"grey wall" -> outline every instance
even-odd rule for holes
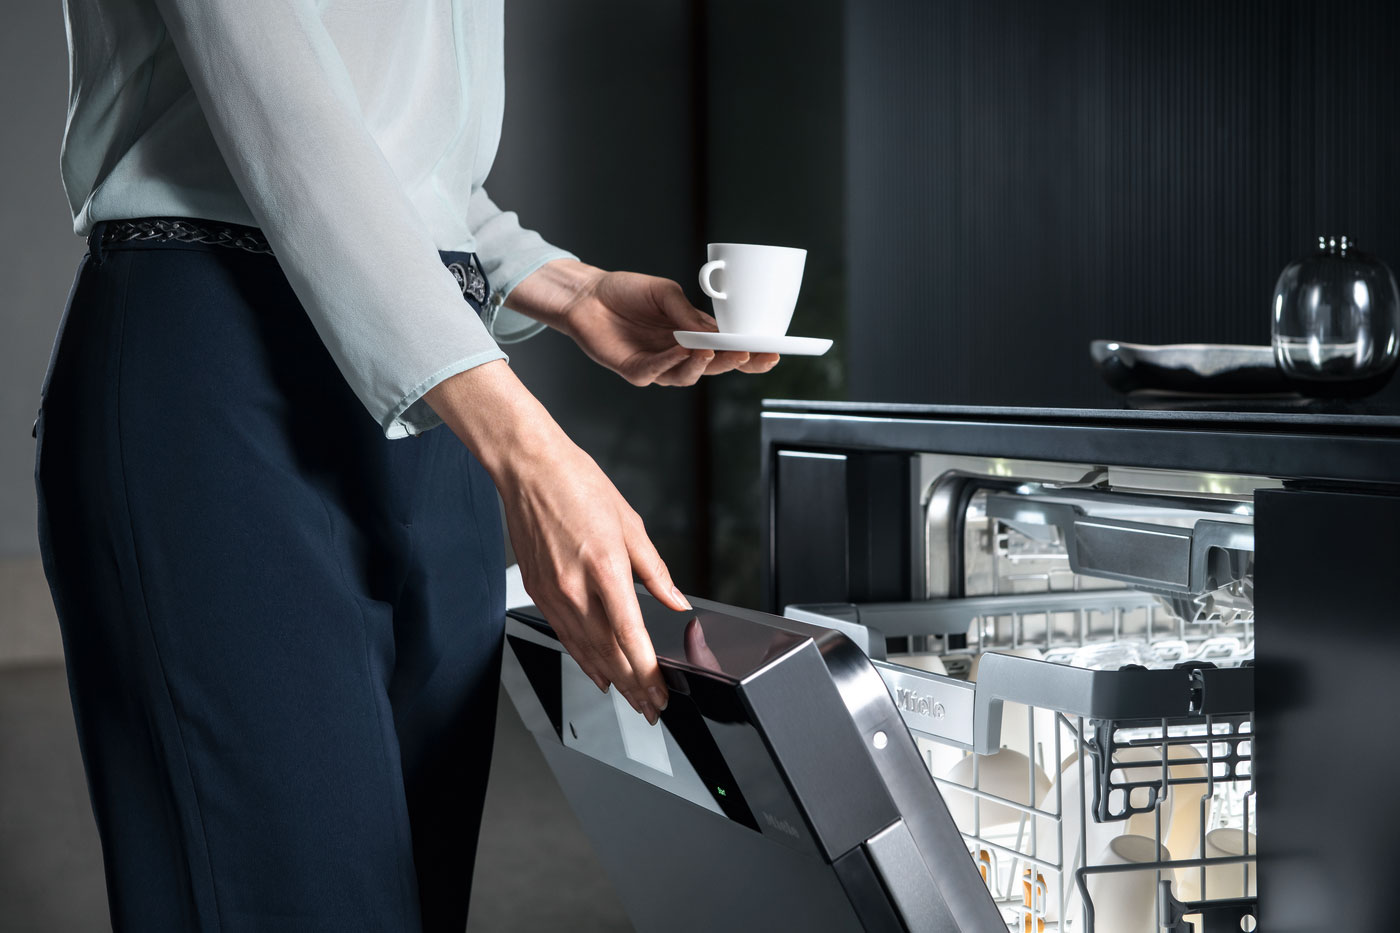
[[[83,244],[74,234],[57,166],[67,98],[67,59],[61,5],[48,3],[7,4],[0,32],[0,124],[6,128],[0,146],[0,665],[56,658],[61,652],[56,622],[37,556],[35,496],[32,477],[34,446],[30,433],[49,352]]]
[[[0,559],[32,556],[37,550],[32,472],[34,450],[30,432],[49,350],[83,244],[72,233],[71,220],[59,177],[58,156],[67,102],[67,59],[61,6],[54,3],[7,4],[0,33],[0,119],[5,127],[4,144],[0,146],[0,300]]]

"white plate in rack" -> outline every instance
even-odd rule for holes
[[[819,356],[825,354],[834,343],[831,339],[813,337],[733,334],[710,332],[674,331],[674,336],[680,345],[689,349],[759,353],[771,353],[806,356]]]

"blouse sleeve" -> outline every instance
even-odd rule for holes
[[[350,76],[312,0],[155,0],[222,155],[251,212],[266,235],[290,283],[339,368],[362,403],[390,438],[419,433],[441,422],[421,397],[448,376],[505,356],[465,299],[364,121]],[[515,225],[517,233],[497,240],[504,246],[528,233]]]
[[[513,343],[527,339],[544,329],[544,325],[505,307],[503,303],[516,286],[545,263],[558,259],[577,259],[575,255],[549,244],[535,231],[522,227],[515,212],[501,210],[491,199],[484,188],[478,188],[472,194],[468,207],[468,223],[477,241],[478,255],[494,290],[488,308],[486,325],[499,343]]]

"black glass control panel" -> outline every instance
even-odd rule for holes
[[[816,854],[816,837],[794,798],[743,697],[744,679],[810,641],[800,634],[748,624],[741,619],[702,609],[684,613],[673,612],[643,596],[643,612],[670,694],[669,706],[660,716],[664,732],[646,729],[644,720],[620,703],[613,714],[604,698],[564,652],[540,611],[532,607],[509,612],[543,637],[537,640],[508,634],[507,645],[518,661],[562,743],[703,806],[793,849]],[[600,729],[622,731],[621,742],[593,738]],[[636,754],[627,734],[635,741],[653,745],[652,755]]]

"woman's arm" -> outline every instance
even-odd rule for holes
[[[737,369],[752,373],[765,372],[777,363],[778,356],[687,350],[676,344],[674,330],[716,331],[715,320],[693,307],[675,281],[632,273],[606,273],[547,243],[536,233],[521,226],[515,213],[500,209],[481,188],[472,193],[468,218],[495,294],[504,298],[504,309],[494,299],[488,316],[491,333],[503,342],[523,341],[548,325],[568,335],[594,360],[637,385],[692,385],[701,377]]]
[[[526,590],[545,612],[565,648],[602,691],[612,684],[653,724],[667,702],[666,690],[633,588],[634,575],[664,604],[677,611],[690,609],[646,532],[642,522],[590,457],[575,446],[504,362],[492,362],[447,379],[428,393],[427,400],[488,470],[501,494],[512,544],[518,557]]]
[[[666,697],[630,580],[634,569],[659,599],[676,609],[687,608],[633,512],[590,459],[575,447],[512,373],[480,320],[470,311],[366,126],[343,63],[311,0],[156,0],[228,168],[326,346],[359,397],[392,437],[446,420],[497,480],[531,597],[556,614],[569,647],[602,689],[612,682],[653,722]]]

